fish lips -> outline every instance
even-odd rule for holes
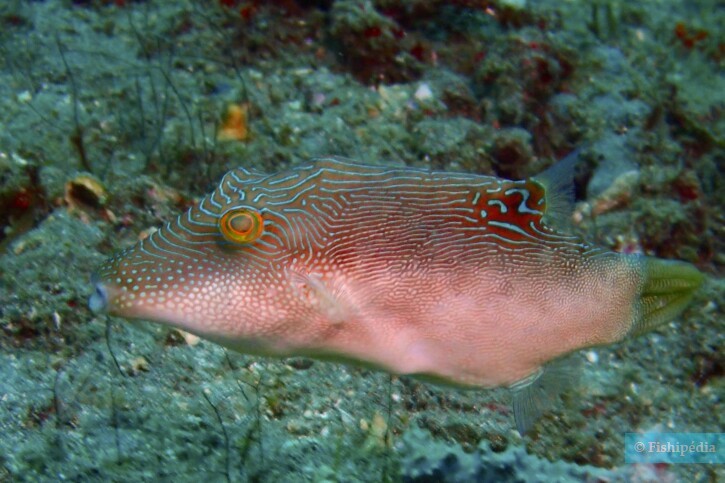
[[[97,314],[106,312],[109,304],[109,293],[106,285],[102,282],[100,276],[95,273],[91,275],[91,283],[95,289],[89,299],[88,304],[89,308],[92,312]]]

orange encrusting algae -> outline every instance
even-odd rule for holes
[[[246,141],[249,135],[248,126],[248,104],[228,104],[223,121],[217,134],[218,141]]]
[[[582,348],[616,342],[673,318],[685,307],[704,277],[688,263],[613,253],[559,230],[571,181],[572,161],[567,159],[534,179],[515,181],[486,176],[408,168],[366,166],[333,159],[322,159],[271,176],[239,168],[226,174],[215,190],[189,211],[133,247],[116,254],[99,269],[91,307],[127,317],[145,318],[174,326],[246,353],[282,356],[301,355],[355,363],[453,385],[475,387],[512,387],[517,428],[522,432],[531,426],[566,373],[558,362],[564,356]]]

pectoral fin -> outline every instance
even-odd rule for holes
[[[306,304],[326,318],[331,324],[336,325],[341,324],[350,319],[356,311],[350,301],[350,298],[345,288],[339,284],[324,281],[322,277],[314,273],[306,274],[300,273],[296,271],[290,271],[290,280],[292,288],[296,296],[303,300]]]

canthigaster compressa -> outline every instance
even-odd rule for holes
[[[566,209],[574,162],[568,158],[533,179],[514,181],[486,176],[400,167],[367,166],[333,158],[317,160],[277,174],[264,174],[240,168],[226,174],[215,190],[190,210],[134,246],[116,254],[98,269],[90,307],[120,316],[147,319],[174,326],[242,352],[278,356],[304,356],[355,363],[453,385],[483,388],[505,386],[513,388],[516,426],[522,433],[534,422],[562,379],[558,359],[580,349],[617,342],[672,319],[685,307],[704,278],[691,264],[607,251],[566,232]]]

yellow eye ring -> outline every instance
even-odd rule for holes
[[[261,213],[253,209],[245,208],[234,208],[225,212],[221,217],[219,221],[219,228],[221,233],[225,239],[231,242],[245,244],[253,242],[261,236],[264,230],[264,222]]]

